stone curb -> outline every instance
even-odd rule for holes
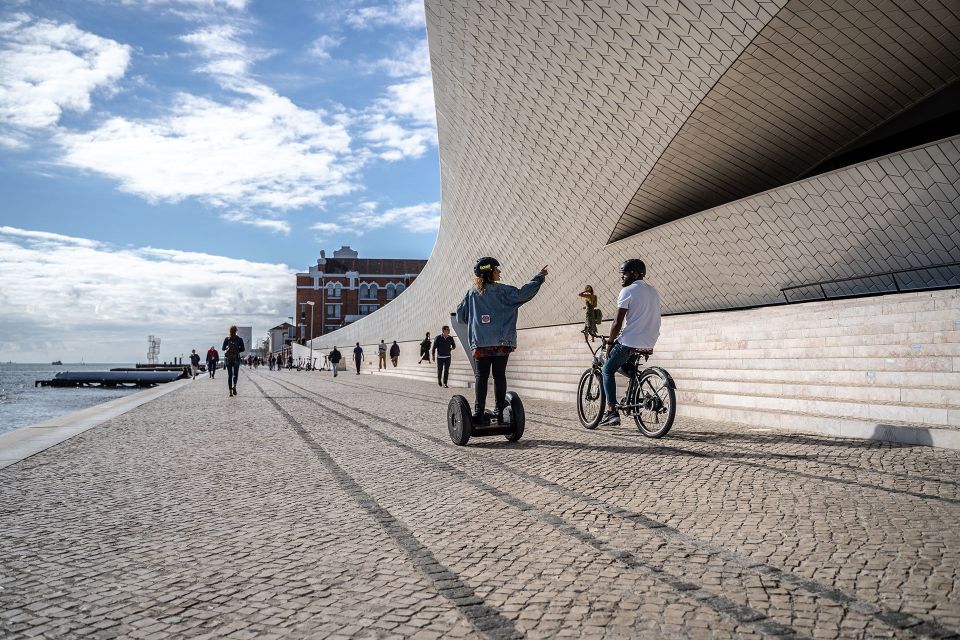
[[[163,384],[155,388],[147,389],[39,423],[19,428],[4,434],[0,434],[0,470],[67,440],[90,429],[190,383],[192,379],[185,379]]]

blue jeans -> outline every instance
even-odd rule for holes
[[[616,341],[610,350],[609,354],[602,367],[603,381],[603,386],[609,407],[617,403],[616,390],[616,384],[615,375],[617,371],[627,363],[631,355],[632,349],[623,345]]]
[[[235,388],[237,383],[240,365],[239,361],[233,362],[227,361],[226,367],[227,371],[228,381],[228,386]]]

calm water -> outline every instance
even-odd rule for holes
[[[34,380],[51,380],[58,371],[101,371],[120,366],[133,366],[122,364],[97,364],[53,366],[46,364],[0,364],[0,433],[46,420],[133,393],[135,389],[68,388],[34,387]]]

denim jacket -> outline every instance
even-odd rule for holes
[[[485,294],[481,294],[473,287],[467,292],[457,309],[457,320],[468,326],[468,341],[471,350],[489,346],[517,346],[516,327],[519,307],[533,298],[538,292],[545,278],[538,273],[526,284],[520,288],[494,282],[487,284]]]

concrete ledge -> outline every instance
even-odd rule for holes
[[[179,380],[141,391],[78,411],[70,413],[39,423],[19,428],[4,434],[0,434],[0,469],[4,468],[60,443],[118,416],[168,393],[172,392],[191,382],[191,379]]]

